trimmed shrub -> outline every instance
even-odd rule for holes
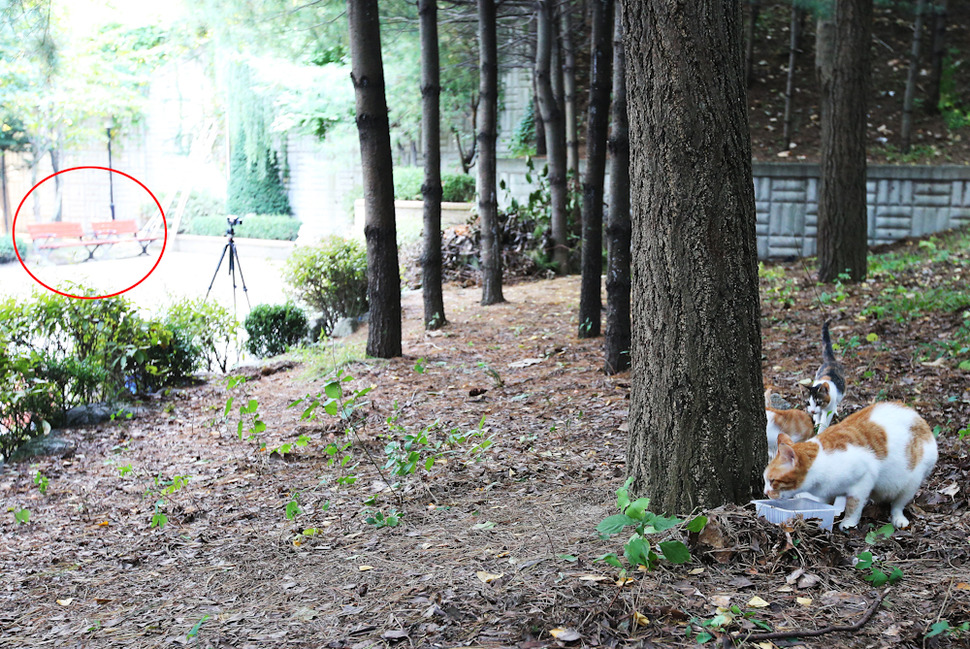
[[[237,215],[258,214],[290,214],[291,210],[276,154],[268,152],[265,173],[255,164],[248,161],[242,146],[238,146],[232,155],[230,169],[230,177],[228,186],[227,209],[229,214]]]
[[[283,269],[283,278],[295,298],[321,314],[322,331],[328,336],[332,331],[334,324],[342,317],[358,317],[367,311],[367,266],[366,251],[359,242],[338,237],[329,237],[321,242],[321,246],[309,247],[298,247],[288,259]]]
[[[424,172],[422,168],[414,167],[400,167],[393,170],[395,193],[395,200],[423,200],[421,189],[424,179]],[[443,173],[442,178],[442,202],[469,202],[474,198],[476,189],[474,177],[466,174],[459,174]]]
[[[289,347],[298,343],[307,335],[307,318],[302,309],[291,304],[281,305],[260,304],[253,308],[246,318],[244,326],[248,334],[247,350],[261,359],[285,353]]]
[[[237,238],[255,238],[292,241],[298,237],[301,221],[291,216],[279,215],[251,215],[243,218],[242,222],[235,227],[234,231]],[[210,236],[224,236],[228,228],[226,217],[199,217],[185,224],[181,231],[187,234]]]
[[[0,264],[14,262],[18,261],[14,248],[12,236],[6,235],[0,241]],[[29,246],[24,241],[19,241],[18,246],[21,257],[25,257]]]
[[[187,233],[191,223],[197,219],[210,218],[221,218],[225,224],[225,201],[217,198],[209,192],[204,190],[190,192],[187,199],[180,224],[179,233]]]
[[[162,321],[174,332],[173,347],[168,363],[180,377],[186,377],[196,371],[203,370],[212,371],[217,367],[225,373],[227,366],[230,347],[236,342],[239,323],[235,316],[226,308],[213,302],[208,302],[201,298],[189,299],[185,298],[170,305]]]

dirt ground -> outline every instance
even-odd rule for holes
[[[932,314],[904,323],[859,314],[889,284],[919,290],[966,273],[970,260],[964,251],[845,290],[825,307],[850,377],[843,415],[876,400],[899,399],[915,406],[939,433],[940,462],[910,508],[911,528],[869,543],[865,533],[887,523],[887,510],[870,507],[859,530],[824,532],[812,521],[777,527],[755,517],[752,506],[727,506],[706,513],[712,520],[699,536],[677,527],[657,537],[685,540],[694,558],[683,566],[661,562],[654,572],[631,571],[629,581],[619,586],[617,570],[594,560],[606,552],[622,553],[623,536],[600,541],[594,527],[615,510],[615,491],[623,482],[630,376],[601,374],[601,341],[577,339],[578,277],[507,286],[505,304],[482,308],[479,288],[446,288],[447,328],[428,334],[421,329],[421,295],[405,296],[404,358],[345,365],[349,389],[375,386],[353,418],[361,439],[351,446],[356,484],[337,484],[350,471],[329,465],[328,444],[344,444],[344,425],[333,416],[304,421],[291,401],[323,390],[328,377],[309,374],[310,365],[281,361],[243,372],[250,379],[230,391],[235,401],[226,422],[227,386],[221,379],[156,396],[136,418],[64,432],[78,443],[74,453],[1,467],[0,487],[6,507],[0,520],[0,647],[493,647],[688,647],[710,634],[713,643],[732,635],[858,624],[872,610],[858,633],[831,632],[817,638],[774,640],[777,646],[894,647],[966,647],[968,633],[923,639],[931,624],[945,621],[954,627],[970,619],[969,444],[955,433],[970,421],[970,381],[952,358],[937,361],[929,346],[953,334],[965,311]],[[769,267],[786,280],[764,281],[763,309],[764,380],[792,400],[820,362],[820,295],[799,264]],[[417,434],[435,422],[428,439],[442,441],[451,430],[481,432],[401,481],[398,497],[389,493],[367,455],[384,465],[388,433]],[[237,436],[238,405],[255,399],[268,449],[310,438],[283,458]],[[886,572],[899,567],[904,577],[886,590],[873,588],[851,561],[867,549]],[[375,511],[399,515],[399,526],[380,528],[364,520]],[[175,476],[189,477],[180,490],[162,493]],[[29,524],[17,524],[14,514],[29,509]],[[149,526],[156,513],[167,516],[165,527]],[[49,481],[43,494],[36,483],[38,470]],[[488,438],[492,446],[475,452],[475,445]]]

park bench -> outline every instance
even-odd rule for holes
[[[87,238],[80,223],[74,222],[52,222],[54,223],[28,224],[26,228],[32,240],[34,248],[49,255],[52,250],[71,247],[84,247],[89,255],[85,261],[92,259],[97,249],[102,246],[113,242],[102,240]]]
[[[118,243],[126,241],[135,241],[141,246],[142,250],[141,254],[148,254],[147,249],[152,242],[162,239],[160,235],[141,235],[135,220],[118,220],[114,221],[92,222],[91,227],[96,238],[102,241],[102,237],[111,237],[111,239],[103,239],[114,243]],[[133,235],[129,238],[119,238],[123,235],[129,235]]]

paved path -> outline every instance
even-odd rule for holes
[[[216,239],[211,254],[166,251],[155,270],[141,283],[122,295],[152,314],[180,297],[203,297],[213,277],[224,242]],[[66,281],[77,282],[108,294],[128,288],[147,274],[157,260],[157,255],[137,256],[137,247],[133,256],[80,263],[42,264],[36,261],[27,261],[31,272],[48,286],[59,287]],[[281,279],[282,261],[242,256],[240,264],[251,304],[286,302],[285,287]],[[0,297],[28,298],[34,289],[45,290],[16,262],[0,265]],[[215,278],[210,298],[232,309],[233,303],[232,278],[228,275],[228,255]],[[241,321],[248,312],[241,279],[237,268],[237,315]]]

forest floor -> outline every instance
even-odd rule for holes
[[[373,386],[350,417],[359,438],[344,436],[346,423],[319,410],[317,419],[303,421],[291,401],[323,391],[333,375],[320,374],[320,353],[239,371],[248,379],[230,390],[222,377],[155,396],[132,418],[62,432],[77,444],[65,457],[44,457],[0,467],[4,512],[0,520],[0,647],[544,647],[684,647],[748,632],[809,630],[858,623],[872,606],[875,614],[855,633],[832,631],[815,640],[776,639],[776,646],[901,647],[968,646],[970,633],[946,631],[926,640],[927,631],[970,621],[970,437],[970,384],[966,362],[970,357],[970,233],[901,244],[871,259],[870,280],[858,285],[816,287],[801,264],[769,264],[761,270],[765,382],[793,402],[820,362],[820,324],[829,316],[849,380],[842,416],[877,400],[896,399],[916,407],[938,434],[940,461],[910,508],[911,528],[877,536],[889,513],[871,505],[857,530],[826,532],[814,520],[781,527],[756,518],[753,506],[726,506],[702,513],[711,520],[699,536],[676,527],[655,537],[687,542],[693,558],[680,566],[661,560],[653,571],[630,570],[627,579],[596,557],[621,550],[624,538],[600,539],[594,527],[615,511],[616,490],[623,484],[630,375],[604,376],[600,339],[577,339],[578,277],[509,285],[504,304],[482,308],[479,289],[446,288],[447,328],[424,332],[420,293],[404,298],[404,357],[388,360],[356,360],[343,365],[346,392]],[[369,458],[384,466],[386,444],[414,434],[421,465],[391,494]],[[884,573],[900,570],[902,579],[876,590],[852,560],[867,550]],[[267,426],[256,441],[237,436],[240,416],[246,438],[255,416]],[[284,456],[267,451],[286,443],[295,444]],[[251,399],[258,413],[238,414]],[[357,332],[349,344],[361,346],[366,332]],[[343,469],[329,460],[353,457]],[[27,510],[29,523],[14,519]]]

